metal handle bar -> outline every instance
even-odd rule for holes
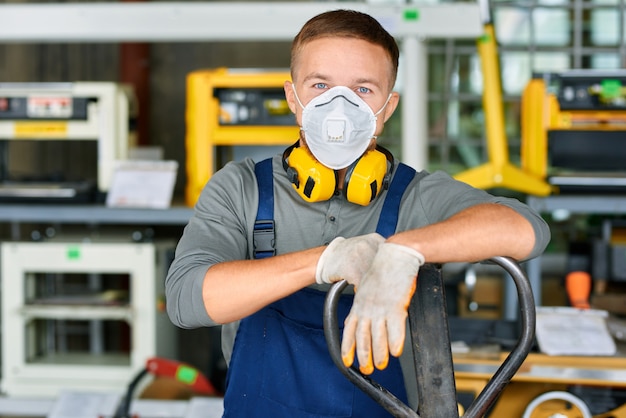
[[[332,359],[336,366],[348,379],[382,406],[395,417],[403,417],[420,418],[419,415],[382,386],[367,376],[361,373],[354,366],[350,367],[346,367],[343,363],[341,356],[341,346],[337,316],[337,307],[341,294],[348,284],[344,279],[336,283],[330,288],[325,300],[323,320],[324,330],[325,336]]]
[[[536,314],[533,293],[527,278],[517,262],[511,258],[498,256],[488,260],[504,268],[506,272],[510,274],[516,285],[521,317],[522,331],[516,345],[480,393],[466,410],[462,418],[474,418],[481,417],[485,414],[520,367],[530,351],[534,341]],[[341,358],[341,346],[337,316],[337,309],[339,297],[348,283],[342,280],[332,286],[327,295],[323,314],[324,332],[333,362],[346,377],[394,416],[398,418],[420,418],[420,416],[383,387],[368,377],[362,374],[354,367],[346,368]]]

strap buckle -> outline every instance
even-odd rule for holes
[[[253,253],[255,259],[267,258],[276,255],[275,240],[275,225],[274,220],[257,220],[255,222],[253,234],[253,244],[254,248]]]

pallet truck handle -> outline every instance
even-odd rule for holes
[[[535,330],[536,314],[533,294],[528,279],[516,261],[508,257],[495,257],[488,260],[503,268],[512,278],[516,285],[520,310],[522,330],[516,345],[480,393],[466,411],[462,418],[482,418],[520,367],[533,346]],[[323,314],[324,330],[330,353],[334,363],[347,378],[382,406],[396,418],[420,418],[420,416],[383,387],[368,377],[362,374],[354,367],[345,367],[341,358],[341,352],[340,333],[337,318],[337,308],[340,295],[347,286],[347,282],[339,281],[332,286],[327,295]],[[453,418],[451,417],[436,417],[440,418]]]

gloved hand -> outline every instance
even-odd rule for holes
[[[424,256],[417,251],[407,246],[384,242],[380,245],[370,268],[361,280],[360,285],[356,290],[354,301],[350,312],[345,322],[341,351],[344,364],[348,367],[354,362],[355,345],[361,373],[371,374],[375,367],[381,370],[387,367],[390,352],[395,357],[401,356],[404,344],[408,306],[416,287],[416,277],[420,267],[425,263]]]
[[[385,240],[379,233],[372,233],[366,235],[358,236],[346,239],[342,237],[337,237],[329,244],[320,257],[317,264],[316,273],[316,282],[319,284],[327,284],[336,282],[342,279],[353,285],[357,286],[360,280],[369,268],[379,247]]]

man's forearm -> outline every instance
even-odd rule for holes
[[[389,238],[389,242],[410,246],[424,255],[427,262],[457,262],[480,261],[496,256],[509,256],[518,260],[522,260],[530,254],[535,243],[535,236],[533,228],[529,221],[512,209],[504,205],[488,203],[474,206],[460,212],[445,221],[420,228],[399,233]]]
[[[242,260],[219,263],[208,269],[204,279],[203,288],[203,299],[208,315],[217,323],[226,323],[241,319],[261,309],[271,303],[314,283],[317,261],[325,247],[319,247],[311,249],[258,260]]]

